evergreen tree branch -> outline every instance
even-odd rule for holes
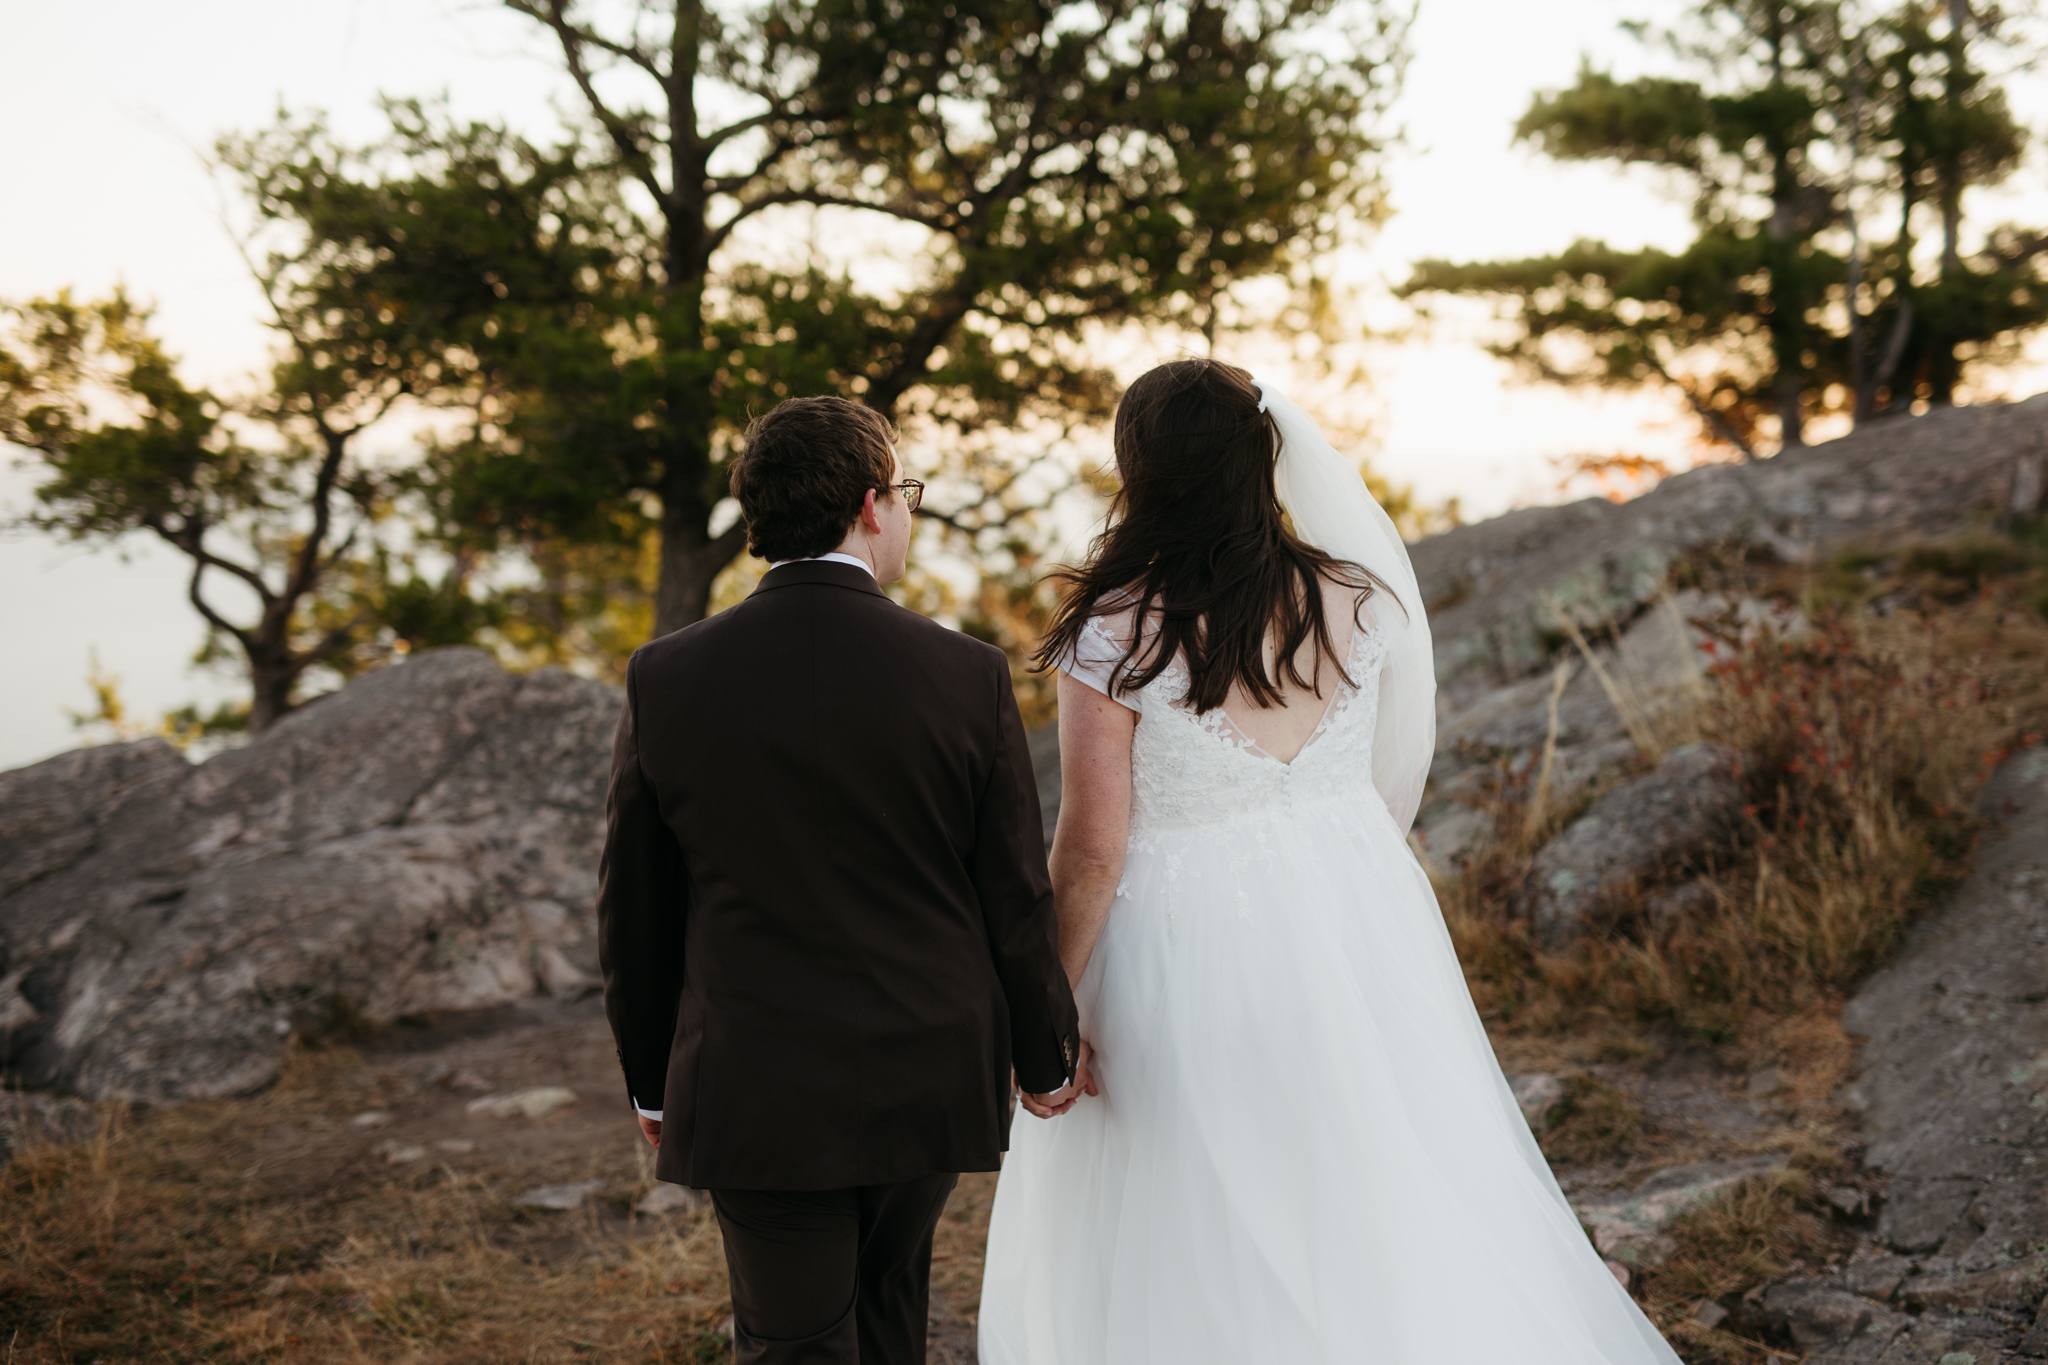
[[[502,0],[510,8],[543,24],[554,34],[563,55],[564,65],[593,115],[612,143],[625,170],[665,209],[670,203],[671,191],[662,186],[654,169],[654,158],[646,138],[631,122],[608,106],[596,90],[592,73],[583,53],[586,46],[602,46],[596,34],[568,20],[566,0]],[[650,66],[650,73],[666,85],[666,76]]]

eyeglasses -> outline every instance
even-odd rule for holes
[[[920,507],[925,485],[922,481],[911,479],[889,486],[893,490],[901,493],[910,511],[916,512]]]

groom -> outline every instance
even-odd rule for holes
[[[1059,958],[1035,782],[1004,654],[893,604],[880,587],[902,575],[920,483],[903,478],[889,423],[870,409],[838,398],[789,399],[752,425],[730,473],[753,553],[773,564],[751,596],[732,609],[650,643],[632,656],[613,758],[598,910],[606,1005],[629,1091],[663,1180],[710,1190],[729,1262],[738,1362],[923,1363],[932,1234],[959,1172],[994,1170],[1007,1143],[1011,1071],[1035,1114],[1065,1112],[1080,1054],[1076,1010]]]

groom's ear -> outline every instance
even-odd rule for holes
[[[872,534],[879,534],[883,531],[878,517],[876,489],[870,488],[866,492],[862,506],[857,515],[858,524]]]

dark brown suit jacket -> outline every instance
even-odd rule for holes
[[[1060,963],[1034,777],[1004,655],[892,603],[861,568],[805,561],[772,570],[743,604],[644,646],[632,656],[614,754],[599,901],[600,951],[608,1012],[631,1096],[665,1112],[656,1175],[697,1188],[809,1190],[896,1182],[934,1173],[996,1169],[1008,1137],[1010,1068],[1032,1092],[1060,1086],[1079,1045],[1076,1010]]]

